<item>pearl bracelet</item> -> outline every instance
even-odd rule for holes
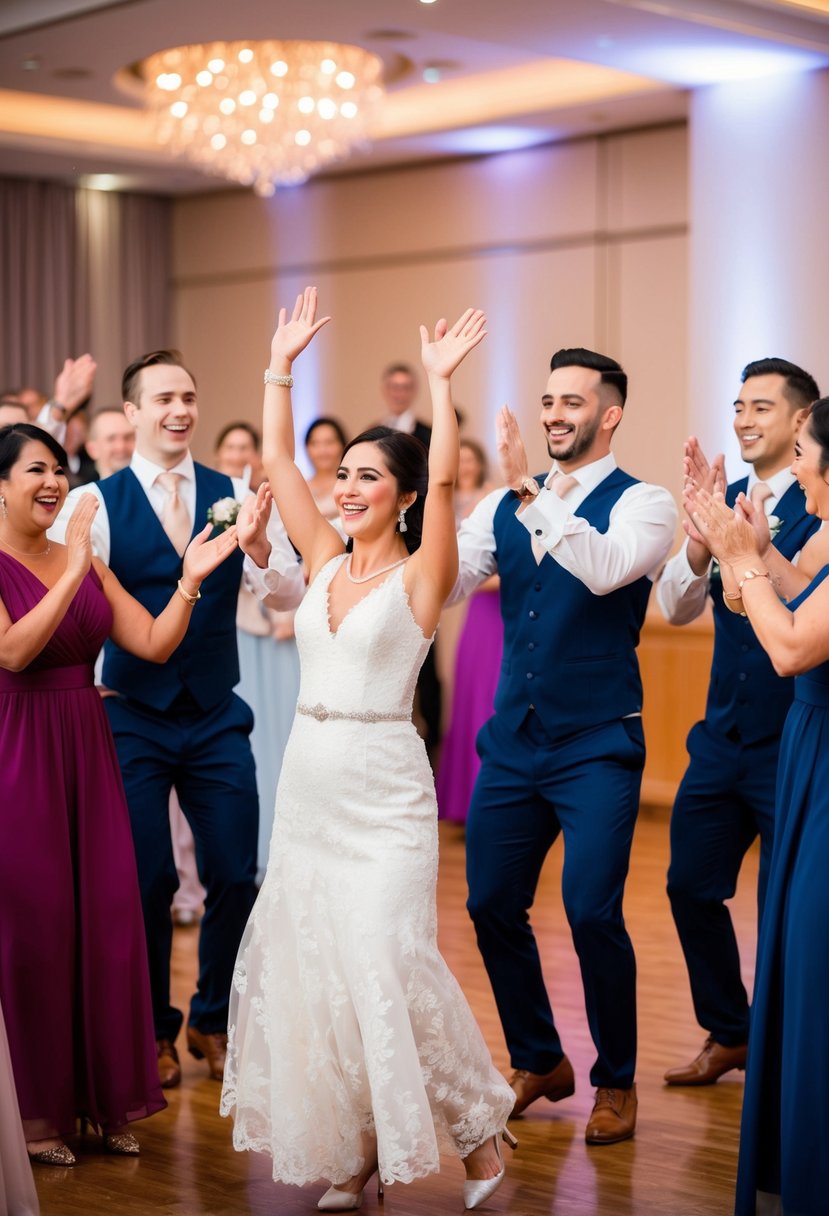
[[[177,590],[186,603],[192,607],[201,597],[200,591],[198,590],[193,594],[189,593],[185,588],[181,579],[179,579],[177,585]]]
[[[271,372],[269,368],[264,371],[264,385],[272,384],[289,388],[292,388],[294,384],[294,379],[292,375],[277,375]]]

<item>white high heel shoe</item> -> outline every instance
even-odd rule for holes
[[[341,1190],[333,1186],[318,1201],[317,1207],[319,1211],[337,1212],[358,1210],[362,1205],[363,1191],[355,1193]],[[378,1201],[382,1204],[384,1197],[384,1190],[382,1181],[378,1179]]]
[[[465,1210],[472,1210],[482,1205],[499,1187],[505,1176],[505,1168],[501,1152],[499,1139],[497,1134],[494,1138],[496,1152],[501,1167],[497,1175],[491,1178],[483,1180],[465,1180],[463,1186],[463,1194]],[[518,1142],[514,1136],[505,1128],[500,1135],[512,1150],[517,1148]]]

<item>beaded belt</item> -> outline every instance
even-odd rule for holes
[[[297,707],[297,713],[312,717],[321,722],[328,720],[343,720],[367,723],[410,721],[410,715],[391,712],[365,711],[353,711],[349,712],[330,709],[319,703],[313,706],[304,705],[300,703]]]

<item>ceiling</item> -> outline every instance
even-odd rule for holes
[[[475,155],[597,132],[678,120],[686,114],[688,90],[730,80],[829,65],[829,0],[512,0],[292,0],[18,0],[0,2],[0,174],[96,183],[87,175],[106,175],[111,187],[185,194],[227,185],[171,160],[156,147],[149,122],[138,101],[117,83],[131,63],[165,47],[224,39],[293,38],[358,43],[385,61],[388,93],[368,151],[352,157],[339,172],[457,155]],[[427,66],[440,77],[436,83],[423,83]]]

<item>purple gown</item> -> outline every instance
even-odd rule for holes
[[[142,916],[130,824],[114,746],[102,703],[93,683],[93,664],[113,619],[95,571],[89,571],[56,632],[33,662],[19,674],[0,669],[0,991],[24,1132],[28,1140],[70,1136],[81,1113],[103,1128],[115,1127],[158,1111],[166,1105],[158,1081]],[[0,598],[14,623],[34,607],[47,591],[38,578],[12,557],[0,551]]]
[[[439,818],[464,823],[480,765],[476,749],[476,737],[481,727],[493,714],[494,699],[500,673],[503,648],[503,625],[500,612],[500,596],[498,590],[481,590],[472,595],[457,649],[451,723],[443,743],[436,783]]]

